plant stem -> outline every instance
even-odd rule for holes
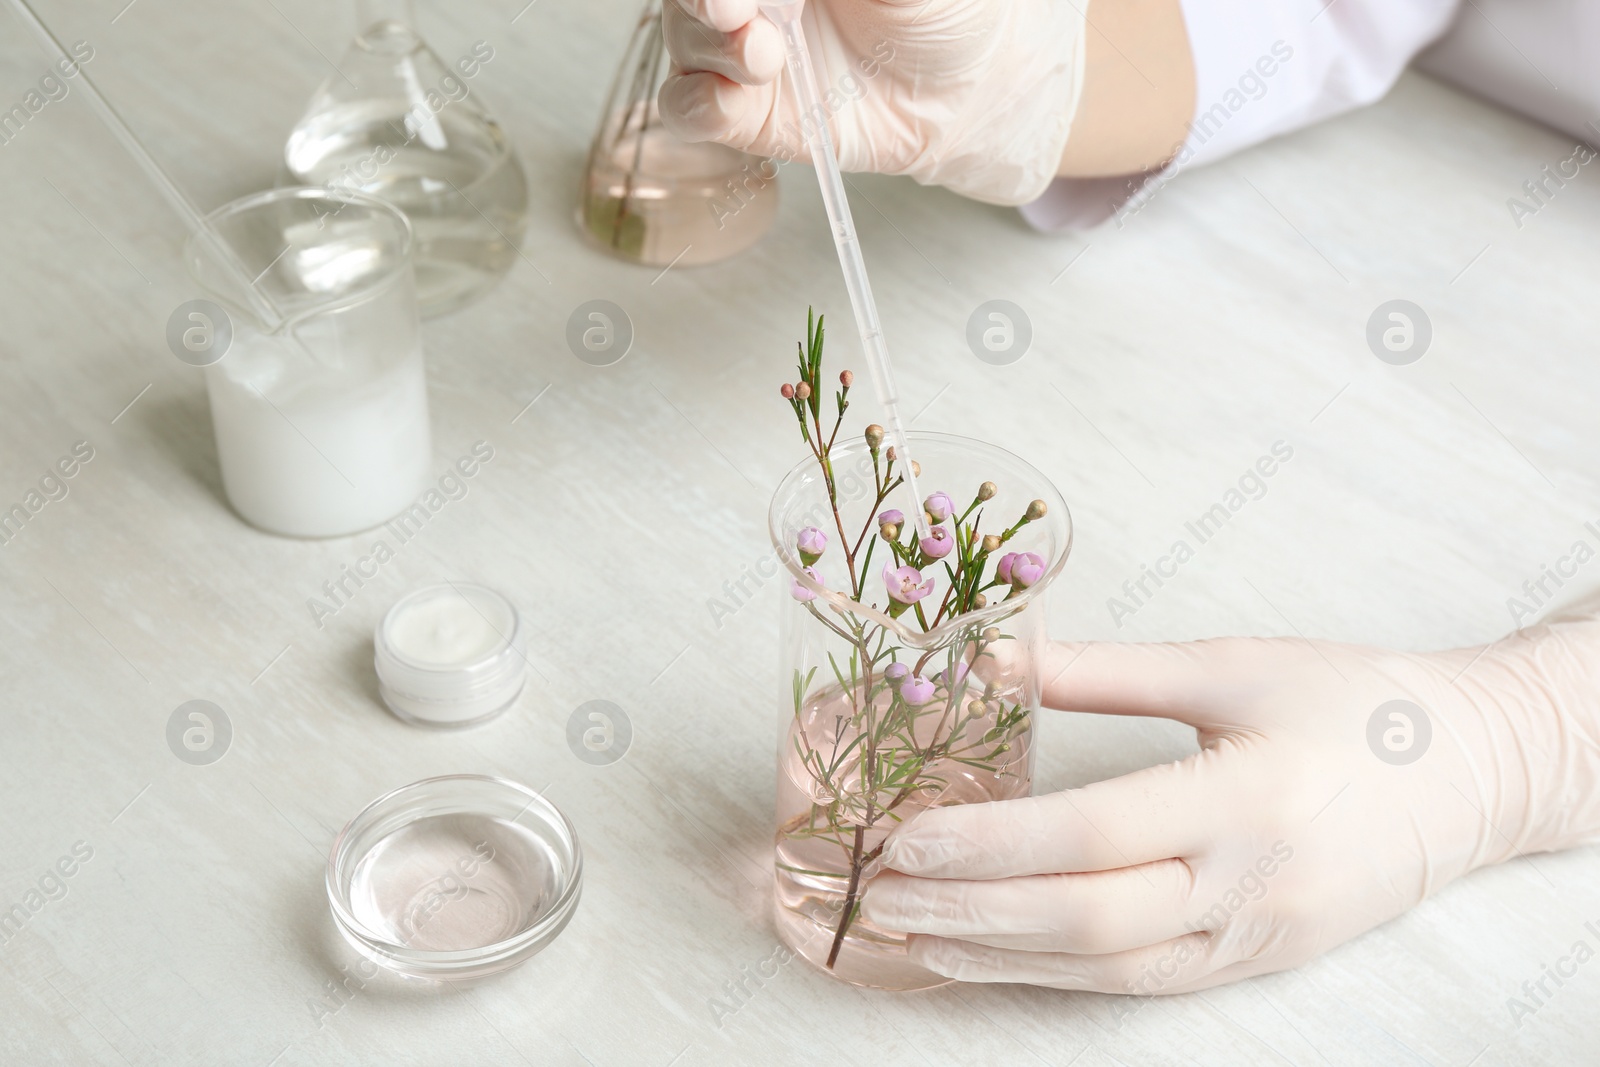
[[[841,549],[845,556],[850,577],[850,586],[853,591],[859,587],[853,552],[848,547],[848,537],[845,530],[837,499],[837,490],[828,445],[822,445],[814,450],[825,478],[825,483],[830,505],[840,540]],[[818,421],[817,426],[818,441],[821,442],[821,429]]]
[[[868,649],[864,629],[859,630],[855,642],[863,665],[864,685],[861,691],[863,703],[859,711],[866,736],[863,758],[868,784],[865,823],[854,826],[854,839],[851,851],[851,871],[842,913],[827,960],[827,969],[833,968],[852,920],[860,885],[860,874],[867,861],[863,857],[865,830],[876,822],[873,801],[876,790],[869,785],[876,780],[877,745],[879,724],[876,717],[873,687],[875,660]],[[857,694],[851,693],[851,703],[855,704]]]
[[[858,825],[854,828],[854,842],[852,851],[851,872],[843,907],[843,913],[832,943],[826,964],[828,970],[834,967],[841,950],[846,933],[851,922],[858,894],[861,871],[865,863],[863,854],[865,827]]]
[[[900,484],[900,480],[896,480],[893,484],[887,484],[880,488],[874,505],[869,511],[867,519],[852,551],[858,553],[869,532],[875,524],[875,518],[890,492]]]

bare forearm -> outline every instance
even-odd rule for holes
[[[1088,0],[1084,80],[1081,99],[1057,174],[1067,177],[1099,177],[1131,174],[1162,166],[1181,147],[1194,111],[1196,92],[1194,66],[1179,0]]]

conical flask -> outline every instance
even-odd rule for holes
[[[284,157],[292,183],[363,192],[383,198],[404,212],[414,228],[416,243],[415,273],[421,312],[429,317],[458,309],[487,292],[514,264],[526,219],[527,195],[525,175],[503,131],[483,107],[475,81],[497,53],[481,41],[450,64],[441,59],[417,34],[412,0],[356,0],[359,31],[330,76],[315,92],[305,113],[288,138]]]
[[[655,96],[670,67],[661,31],[661,0],[648,0],[623,58],[590,150],[578,214],[580,227],[601,246],[625,259],[653,266],[705,264],[728,258],[751,246],[769,229],[777,211],[777,163],[720,145],[681,142],[661,125]]]

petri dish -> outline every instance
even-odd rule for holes
[[[351,819],[334,842],[327,865],[326,886],[334,921],[345,940],[364,956],[394,973],[414,978],[442,980],[477,979],[505,971],[535,955],[559,935],[576,910],[581,890],[583,858],[574,827],[558,809],[535,790],[505,779],[476,775],[449,775],[417,781],[379,797]]]

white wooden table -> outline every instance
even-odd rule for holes
[[[746,994],[726,1020],[713,1005],[776,950],[769,914],[778,581],[716,625],[707,602],[763,557],[766,497],[800,450],[777,394],[810,301],[836,318],[835,361],[848,351],[847,306],[809,172],[784,173],[780,219],[765,243],[734,263],[660,273],[607,260],[584,245],[571,220],[585,144],[634,14],[634,0],[476,2],[425,5],[423,29],[448,59],[482,38],[498,52],[477,84],[520,149],[533,189],[524,261],[484,303],[425,328],[439,471],[482,439],[496,456],[455,501],[320,630],[304,602],[366,550],[368,538],[292,542],[248,529],[224,505],[202,380],[164,347],[166,316],[194,293],[177,260],[182,230],[76,95],[49,105],[0,151],[0,505],[11,506],[81,439],[95,456],[0,554],[0,910],[23,901],[63,856],[74,872],[0,949],[0,1059],[9,1064],[736,1064],[1593,1063],[1600,967],[1581,969],[1535,1017],[1515,1028],[1505,1002],[1600,919],[1600,854],[1586,849],[1485,871],[1297,972],[1148,1003],[1024,988],[961,986],[909,997],[858,992],[793,963]],[[1051,609],[1058,636],[1112,640],[1290,632],[1419,648],[1488,640],[1511,625],[1505,601],[1598,517],[1595,300],[1600,179],[1587,171],[1519,230],[1504,202],[1571,142],[1412,75],[1381,106],[1182,177],[1122,226],[1068,238],[1033,234],[1012,214],[894,179],[854,178],[856,210],[915,425],[994,438],[1045,469],[1073,503],[1079,542]],[[468,990],[420,989],[383,979],[327,1000],[356,958],[335,937],[322,890],[323,857],[342,822],[381,791],[430,774],[498,773],[546,790],[580,828],[588,864],[583,904],[565,935],[523,969]],[[60,35],[97,49],[89,71],[206,207],[273,182],[281,140],[352,28],[311,0],[93,0],[42,5]],[[438,734],[402,725],[377,703],[369,637],[379,614],[404,590],[448,577],[502,588],[530,611],[537,677],[515,712],[477,731]],[[1040,789],[1079,784],[1185,754],[1193,739],[1175,724],[1055,717],[1045,721]],[[1269,489],[1119,629],[1105,604],[1278,439],[1296,451]],[[637,329],[633,352],[609,369],[579,363],[562,342],[569,312],[593,297],[620,303]],[[963,340],[968,314],[992,297],[1015,301],[1033,321],[1033,350],[1011,367],[980,364]],[[581,763],[564,741],[568,714],[589,699],[613,700],[632,718],[633,748],[611,767]],[[1435,339],[1420,363],[1395,367],[1376,360],[1363,335],[1373,309],[1397,297],[1425,308]],[[191,698],[224,707],[235,735],[219,763],[191,767],[167,749],[167,718]],[[19,100],[46,63],[9,16],[0,21],[0,102]]]

